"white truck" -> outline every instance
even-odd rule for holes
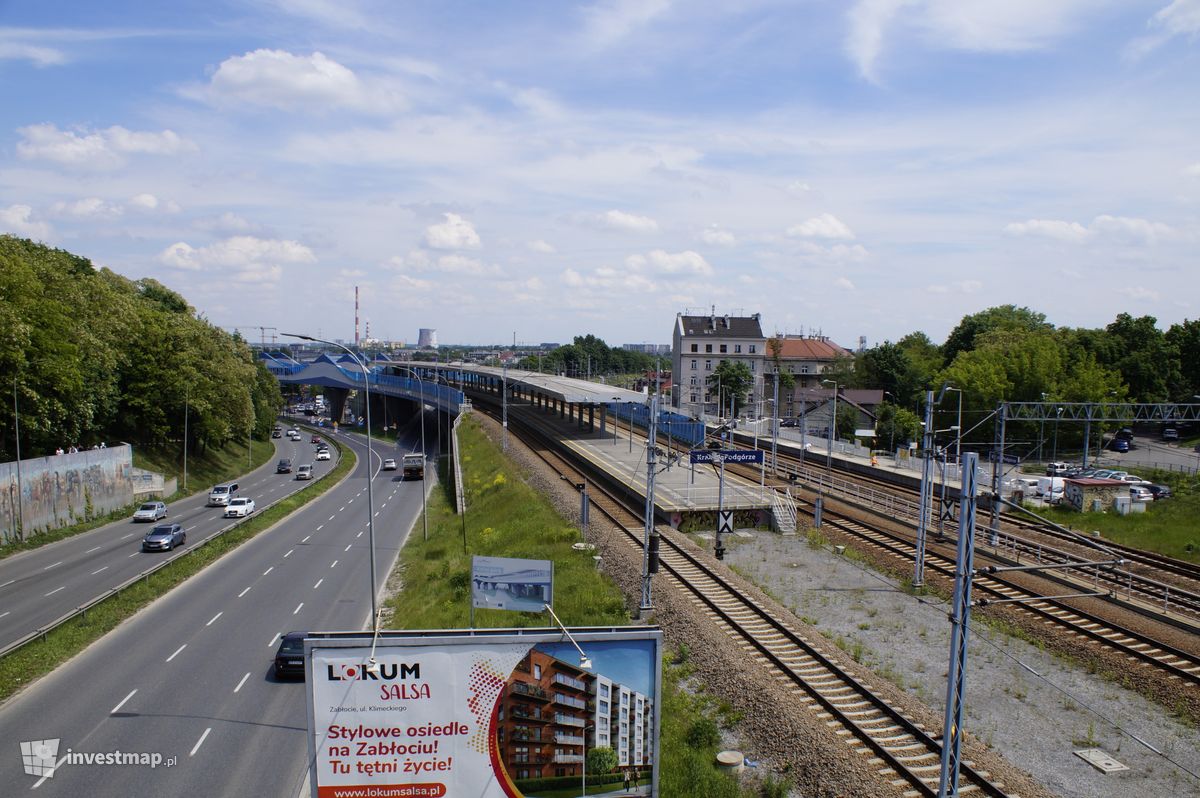
[[[423,479],[425,463],[425,458],[423,454],[419,452],[405,454],[402,459],[403,479]]]

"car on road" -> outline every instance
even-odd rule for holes
[[[311,480],[313,477],[313,465],[308,464],[298,466],[296,477],[297,480]]]
[[[210,491],[207,504],[209,506],[224,506],[228,504],[231,499],[235,498],[238,494],[239,488],[239,484],[234,482],[215,485]]]
[[[283,458],[278,461],[277,468],[277,473],[283,474],[284,473],[292,473],[292,460],[288,458]]]
[[[282,438],[282,431],[278,429],[272,431],[271,437],[277,439]]]
[[[255,511],[255,503],[253,499],[242,497],[231,500],[224,514],[224,517],[231,518],[235,518],[246,517]]]
[[[1169,427],[1162,430],[1161,438],[1164,443],[1179,443],[1180,438],[1178,430],[1172,427]]]
[[[383,461],[382,470],[388,471],[392,471],[397,470],[398,466],[396,460],[392,458],[388,458]]]
[[[308,633],[300,631],[292,631],[283,635],[274,658],[274,675],[278,678],[293,676],[304,677],[304,650],[303,641]]]
[[[314,434],[311,438],[311,443],[314,444],[319,444],[321,443],[321,439],[319,436]]]
[[[154,522],[166,517],[167,513],[167,507],[163,502],[159,501],[143,503],[133,515],[133,520],[137,522]]]
[[[331,455],[329,449],[322,449],[316,452],[315,459],[318,461],[327,460],[331,460]]]
[[[176,523],[156,525],[144,536],[142,542],[142,551],[169,551],[177,546],[186,544],[186,535],[180,524]]]

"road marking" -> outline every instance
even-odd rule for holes
[[[357,533],[356,538],[359,537],[361,537],[363,533],[363,531],[359,531],[361,532]]]
[[[338,563],[338,560],[334,560],[331,564],[331,568],[335,567]]]
[[[130,533],[125,535],[120,538],[122,540],[129,538],[129,537],[133,537],[136,533]]]
[[[349,551],[351,547],[354,544],[348,544],[344,550],[345,551]]]
[[[134,689],[111,710],[109,714],[114,714],[118,712],[133,696],[139,690]]]
[[[345,510],[346,506],[347,505],[342,505],[344,506],[340,507],[338,512],[341,512]]]
[[[327,521],[332,521],[336,517],[335,515],[331,515]]]
[[[387,504],[386,500],[381,506],[380,509],[386,508]]]
[[[290,556],[293,553],[294,549],[290,549],[284,556],[284,558],[286,558]]]
[[[270,566],[265,572],[264,570],[263,576],[265,576],[270,573],[273,569],[273,566]]]
[[[50,596],[64,589],[65,589],[65,584],[64,586],[60,586],[60,587],[45,594],[46,597]]]
[[[189,753],[189,757],[194,756],[201,746],[206,738],[209,734],[211,730],[211,727],[207,727],[195,745]]]
[[[240,598],[244,596],[250,590],[252,586],[249,586],[239,593],[237,597]]]
[[[5,611],[4,613],[0,614],[0,618],[2,618],[10,614],[10,611]]]
[[[301,540],[301,543],[305,543],[310,539],[311,535],[309,536],[307,536]]]
[[[304,604],[302,601],[296,608],[293,613],[293,615],[294,615],[298,614],[301,608],[302,608]]]
[[[9,581],[2,584],[0,584],[0,588],[2,588],[12,584],[16,581],[14,578],[13,580],[9,580]]]
[[[206,627],[212,625],[223,613],[223,611],[217,613],[210,621],[206,623]]]
[[[238,683],[233,692],[235,693],[239,692],[241,688],[247,680],[251,674],[247,672]]]
[[[268,644],[269,648],[274,646],[277,640],[278,640],[281,634],[277,633],[272,636],[272,637]]]
[[[135,552],[131,554],[130,553],[129,557],[133,557],[138,556],[139,552]]]
[[[170,662],[183,650],[187,647],[186,643],[179,647],[171,656],[166,659],[166,662]]]
[[[84,554],[93,552],[101,548],[101,546],[97,546],[84,552],[86,553]]]
[[[317,589],[323,581],[323,577],[314,584],[313,589]],[[2,616],[0,616],[0,617],[4,617]]]
[[[44,567],[43,570],[49,570],[62,564],[62,560],[51,565]]]
[[[352,498],[347,502],[347,506],[349,504],[352,504],[356,497]]]
[[[95,575],[110,567],[106,565],[95,571],[90,574],[91,575]]]

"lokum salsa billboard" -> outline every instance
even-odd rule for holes
[[[384,797],[427,798],[458,797],[530,798],[582,789],[585,776],[588,794],[614,791],[645,796],[656,795],[660,691],[661,631],[651,626],[560,630],[493,630],[383,633],[375,642],[373,658],[371,634],[315,634],[306,639],[306,668],[313,795],[319,798]]]

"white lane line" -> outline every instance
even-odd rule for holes
[[[323,577],[314,584],[313,589],[317,589],[323,581]],[[0,617],[4,617],[2,616],[0,616]]]
[[[345,510],[346,506],[344,505],[341,507],[340,507],[338,512],[341,512]]]
[[[274,646],[279,638],[281,634],[277,633],[272,636],[272,637],[268,644],[269,648]]]
[[[47,597],[52,595],[64,589],[65,589],[65,584],[64,586],[60,586],[60,587],[45,594],[43,594]]]
[[[118,712],[133,696],[139,690],[134,689],[111,710],[109,714],[114,714]]]
[[[322,524],[317,527],[315,531],[317,532],[321,531],[322,528],[323,530],[324,524]]]
[[[307,536],[301,540],[301,543],[305,543],[310,539],[311,535],[309,536]]]
[[[245,588],[244,590],[239,593],[237,597],[240,598],[244,596],[250,590],[252,586]]]
[[[130,533],[121,537],[120,539],[123,540],[134,536],[137,533]]]
[[[265,572],[264,570],[263,576],[265,576],[270,573],[273,569],[273,566],[270,566]]]
[[[334,560],[331,564],[331,568],[335,567],[338,563],[339,562],[338,560]]]
[[[361,537],[363,533],[363,531],[359,531],[361,532],[357,533],[356,538],[359,537]]]
[[[206,627],[212,625],[217,619],[223,615],[223,611],[216,614],[210,621],[206,623]]]
[[[356,497],[355,498],[351,498],[347,503],[347,505],[350,504],[352,504]]]
[[[327,521],[332,521],[337,516],[330,516],[328,520],[327,518]]]
[[[380,509],[386,508],[387,504],[386,500],[381,506]]]
[[[135,557],[139,555],[139,552],[134,552],[129,555],[130,559],[132,557]]]
[[[239,692],[241,688],[247,680],[251,674],[248,671],[242,678],[234,689],[234,693]]]
[[[345,551],[349,551],[353,544],[348,544],[344,550]]]
[[[294,551],[294,549],[290,549],[284,556],[284,558],[286,558],[290,556]]]
[[[95,575],[107,569],[109,566],[106,565],[95,571],[90,574],[91,575]]]
[[[102,547],[101,546],[97,546],[85,551],[85,554],[93,552],[98,550]]]
[[[195,745],[189,753],[189,757],[194,756],[201,746],[211,731],[211,727],[207,727]]]
[[[0,588],[2,588],[12,584],[16,581],[14,578],[13,580],[9,580],[9,581],[2,584],[0,584]]]
[[[172,655],[165,660],[167,662],[171,661],[181,652],[187,647],[187,644],[185,643],[178,648]]]
[[[301,608],[302,608],[304,604],[302,601],[296,608],[293,613],[293,615],[294,615],[298,614]]]
[[[6,617],[6,616],[10,614],[10,611],[5,611],[4,613],[0,614],[0,618]]]

